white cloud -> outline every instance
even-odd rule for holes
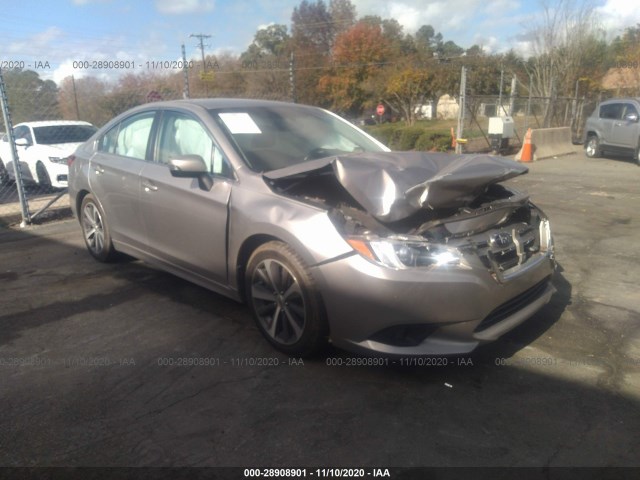
[[[485,54],[491,54],[500,52],[503,47],[500,41],[497,37],[493,36],[476,35],[474,38],[474,44],[481,46]]]
[[[406,33],[413,33],[423,25],[432,25],[436,31],[445,31],[451,29],[461,29],[472,27],[471,18],[481,10],[495,2],[502,4],[506,0],[439,0],[426,2],[422,0],[398,0],[390,2],[383,0],[353,0],[359,16],[370,15],[377,15],[383,18],[394,18],[404,27]]]
[[[614,37],[623,33],[624,29],[640,23],[640,10],[636,1],[626,0],[606,0],[604,5],[596,8],[596,17],[601,21],[603,26],[610,36]]]
[[[31,56],[35,55],[40,56],[44,50],[46,52],[51,44],[62,36],[64,32],[59,27],[50,27],[43,31],[35,34],[25,40],[11,43],[7,47],[7,51],[10,53],[17,53],[23,55],[27,55]]]
[[[48,76],[43,76],[44,78],[48,78],[52,80],[58,84],[65,78],[73,75],[75,79],[78,79],[85,76],[85,71],[77,69],[73,67],[73,60],[67,59],[59,64],[58,68],[57,68]]]
[[[159,12],[165,14],[181,14],[200,13],[214,10],[215,3],[214,0],[156,0],[156,6]]]

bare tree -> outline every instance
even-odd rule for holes
[[[545,109],[545,127],[549,124],[553,115],[554,98],[560,95],[571,96],[576,81],[593,69],[595,55],[599,55],[604,51],[597,46],[605,44],[602,31],[597,22],[594,7],[590,0],[585,1],[575,0],[558,0],[554,2],[541,0],[542,11],[538,21],[528,30],[527,35],[531,42],[533,55],[525,65],[532,79],[533,96],[550,98]]]

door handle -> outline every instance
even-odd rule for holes
[[[98,165],[98,166],[95,167],[95,173],[98,175],[102,174],[105,171],[103,167]]]
[[[158,187],[152,183],[150,182],[142,182],[142,185],[145,191],[145,192],[156,191],[158,190]]]

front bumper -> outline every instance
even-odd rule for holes
[[[433,355],[464,354],[472,351],[481,343],[493,341],[530,317],[548,302],[555,290],[550,282],[555,266],[552,252],[545,252],[532,257],[515,275],[499,279],[487,269],[477,268],[443,267],[396,270],[375,265],[357,254],[315,267],[313,273],[320,285],[330,324],[332,343],[348,350],[389,355]]]
[[[52,162],[47,162],[46,167],[47,168],[51,183],[51,186],[55,188],[64,188],[68,186],[68,175],[69,169],[67,164],[60,164]]]

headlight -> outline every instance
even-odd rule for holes
[[[460,265],[462,259],[459,250],[439,245],[434,245],[421,239],[406,237],[371,238],[365,237],[348,237],[347,241],[356,251],[366,258],[382,265],[393,268],[402,269],[418,267],[443,266],[455,266]]]
[[[51,157],[50,155],[49,159],[52,163],[63,164],[67,164],[67,157]]]

